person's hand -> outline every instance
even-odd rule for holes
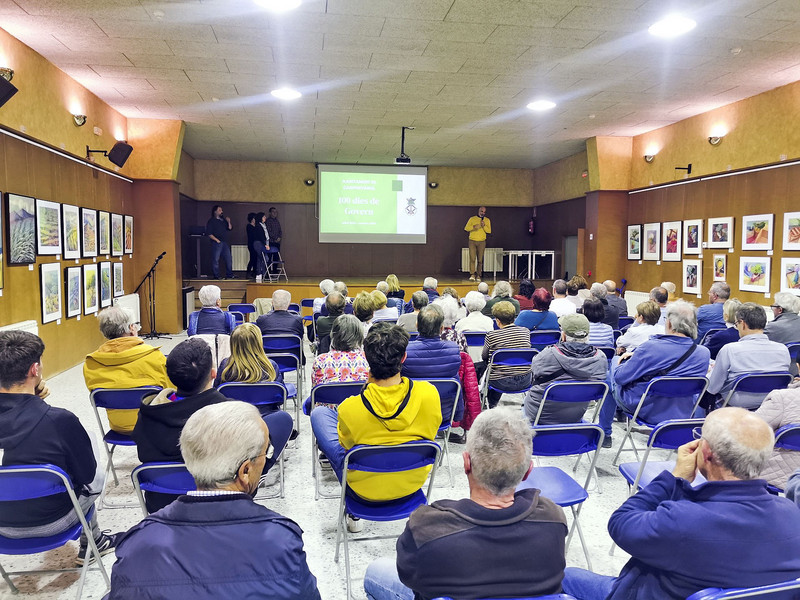
[[[622,354],[621,354],[619,363],[625,361],[629,359],[633,356],[633,351],[627,351]]]
[[[270,250],[270,246],[268,244],[266,247],[267,252],[268,251]]]
[[[40,380],[35,389],[35,395],[42,399],[46,399],[50,395],[50,391],[44,379]]]
[[[225,217],[226,222],[229,224],[231,224],[231,218],[229,217]]]
[[[625,347],[618,347],[616,350],[616,354],[620,356],[626,353],[626,351]]]
[[[694,440],[679,447],[677,451],[677,460],[672,472],[675,477],[679,477],[684,479],[691,483],[694,481],[698,466],[698,458],[700,453],[699,446],[701,440]]]

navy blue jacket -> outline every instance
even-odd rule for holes
[[[225,312],[218,308],[214,307],[205,307],[190,314],[189,323],[187,330],[187,335],[190,336],[202,334],[209,334],[213,335],[224,334],[230,335],[236,326],[235,318],[233,314],[229,312]]]
[[[406,359],[403,364],[401,374],[406,377],[420,379],[443,378],[454,378],[458,377],[461,361],[459,345],[454,342],[444,341],[439,338],[419,338],[408,343]]]
[[[708,337],[703,344],[703,345],[709,349],[711,358],[715,360],[722,347],[730,343],[738,342],[740,338],[738,330],[736,327],[731,327],[715,333]]]

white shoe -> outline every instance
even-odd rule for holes
[[[475,277],[471,275],[469,278],[470,281],[475,281]]]
[[[363,529],[363,522],[358,518],[356,518],[348,514],[346,517],[347,528],[348,532],[353,533],[360,533]]]

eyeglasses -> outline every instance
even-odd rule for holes
[[[770,308],[775,309],[781,308],[780,306],[776,305],[770,305]]]
[[[692,429],[692,433],[694,440],[698,440],[702,438],[702,428],[703,427],[699,426]]]
[[[235,481],[238,475],[238,473],[242,466],[247,462],[252,462],[261,457],[267,457],[269,452],[270,445],[268,444],[267,448],[265,452],[249,458],[243,461],[240,464],[235,471],[231,479]]]

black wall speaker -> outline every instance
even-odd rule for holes
[[[132,146],[123,141],[118,141],[107,154],[109,161],[122,168],[129,157],[133,149]]]
[[[0,77],[0,108],[13,96],[17,93],[18,89],[11,83],[2,77]]]

